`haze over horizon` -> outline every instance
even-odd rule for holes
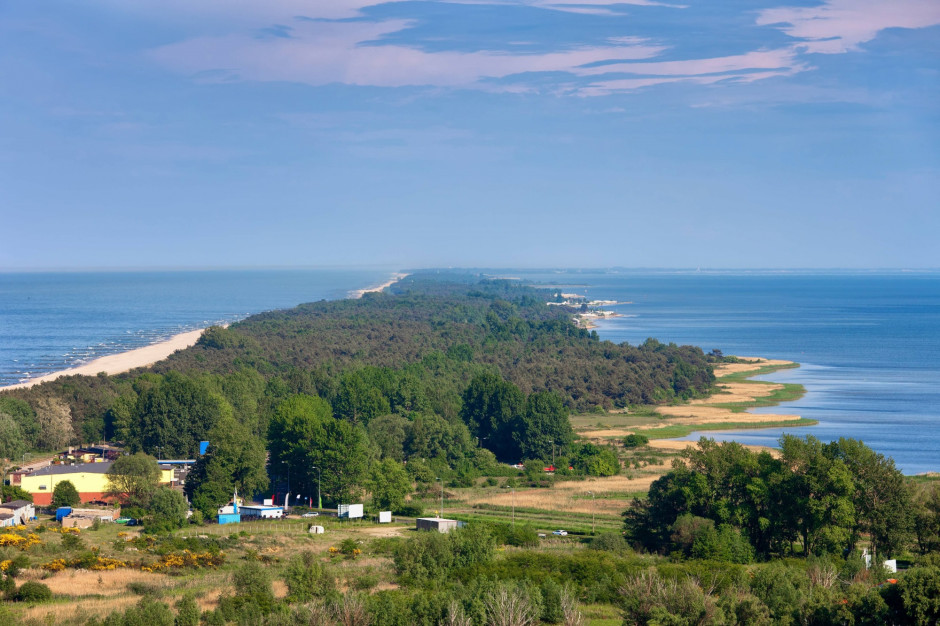
[[[940,3],[933,0],[790,0],[708,3],[590,0],[475,0],[377,3],[366,0],[207,0],[196,3],[103,0],[82,4],[60,1],[3,3],[0,11],[0,269],[320,266],[417,267],[842,268],[940,268],[940,213]]]

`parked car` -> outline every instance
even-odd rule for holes
[[[521,470],[524,469],[524,465],[522,463],[518,463],[510,466],[511,467],[515,469]]]
[[[308,512],[301,515],[302,518],[310,518],[317,517],[319,516],[319,512]]]
[[[567,531],[560,529],[558,530],[553,531],[553,535],[560,536],[566,536],[568,535]]]

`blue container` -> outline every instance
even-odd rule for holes
[[[56,521],[60,522],[66,517],[72,513],[72,507],[60,507],[56,509]]]
[[[218,524],[222,525],[225,524],[240,523],[241,519],[241,515],[236,513],[230,514],[218,514]]]
[[[209,445],[209,441],[200,441],[199,444],[199,452],[200,456],[206,454]]]

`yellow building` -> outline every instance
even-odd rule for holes
[[[56,485],[67,480],[75,486],[83,503],[87,502],[108,500],[106,493],[108,489],[107,473],[113,462],[99,462],[73,465],[52,465],[22,476],[20,486],[24,490],[31,494],[36,505],[47,506],[52,503],[52,495]],[[175,473],[171,467],[160,466],[160,482],[169,485],[173,483]]]

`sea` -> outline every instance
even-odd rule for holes
[[[940,471],[940,272],[798,272],[608,271],[599,271],[508,273],[531,283],[552,284],[596,300],[614,300],[619,304],[601,307],[620,316],[599,320],[596,330],[602,339],[637,344],[648,338],[721,350],[724,354],[791,360],[801,364],[797,369],[777,371],[761,379],[804,385],[807,393],[799,400],[753,412],[795,414],[818,421],[818,426],[762,429],[746,431],[694,433],[685,439],[696,440],[702,436],[775,447],[782,434],[811,435],[827,442],[843,437],[859,439],[878,452],[891,457],[905,475]]]
[[[307,302],[348,297],[352,291],[382,284],[391,278],[393,272],[387,269],[279,269],[271,270],[55,272],[0,273],[0,387],[83,364],[100,357],[160,342],[182,332],[240,320],[254,313],[291,307]]]
[[[811,435],[825,441],[846,437],[856,438],[893,460],[906,475],[940,470],[940,272],[557,270],[486,270],[487,275],[516,278],[525,283],[551,286],[593,299],[617,302],[603,307],[619,315],[599,321],[596,330],[602,339],[637,344],[652,336],[662,341],[720,350],[725,354],[799,361],[800,368],[775,372],[764,379],[802,384],[808,392],[799,400],[756,412],[797,414],[818,421],[818,426],[702,433],[715,439],[774,446],[782,434]],[[299,303],[346,297],[354,290],[383,283],[393,275],[390,269],[302,269],[294,270],[130,272],[0,273],[0,386],[83,363],[92,359],[153,343],[182,332],[216,323],[235,321],[261,311],[291,307]]]

